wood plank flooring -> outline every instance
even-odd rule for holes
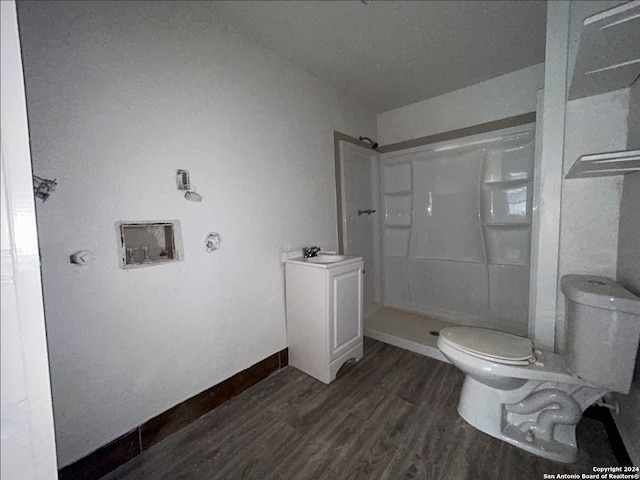
[[[603,426],[595,420],[584,417],[578,427],[579,463],[571,465],[558,464],[532,455],[482,433],[465,423],[455,411],[464,375],[451,365],[371,339],[365,338],[365,357],[329,385],[325,385],[291,367],[283,369],[174,434],[106,476],[104,480],[270,479],[274,480],[341,479],[478,479],[541,480],[544,473],[592,473],[592,466],[617,466]]]

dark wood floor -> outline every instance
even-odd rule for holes
[[[578,426],[579,462],[573,465],[565,465],[541,459],[482,433],[465,423],[455,411],[464,376],[453,366],[370,339],[365,339],[365,357],[330,385],[325,385],[291,367],[285,368],[166,439],[110,474],[103,479],[160,479],[175,480],[198,479],[260,479],[287,480],[310,479],[510,479],[542,479],[544,473],[592,473],[592,466],[617,466],[602,423],[585,417]]]

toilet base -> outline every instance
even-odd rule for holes
[[[517,388],[510,390],[497,389],[482,383],[467,375],[463,387],[457,411],[465,421],[477,429],[494,437],[507,442],[536,455],[552,460],[565,463],[576,462],[578,453],[575,430],[584,410],[601,398],[607,391],[586,385],[530,380]]]

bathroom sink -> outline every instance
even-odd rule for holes
[[[327,253],[321,253],[316,256],[307,258],[301,257],[287,258],[283,263],[291,264],[304,265],[308,268],[315,269],[324,269],[341,268],[352,263],[362,261],[362,257]]]
[[[348,257],[344,255],[338,255],[320,254],[320,255],[303,259],[307,262],[313,263],[326,264],[338,262],[347,259]]]

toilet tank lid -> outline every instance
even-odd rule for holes
[[[640,298],[634,295],[623,287],[608,277],[583,275],[564,275],[561,280],[561,291],[567,298],[577,303],[599,308],[640,315]]]

